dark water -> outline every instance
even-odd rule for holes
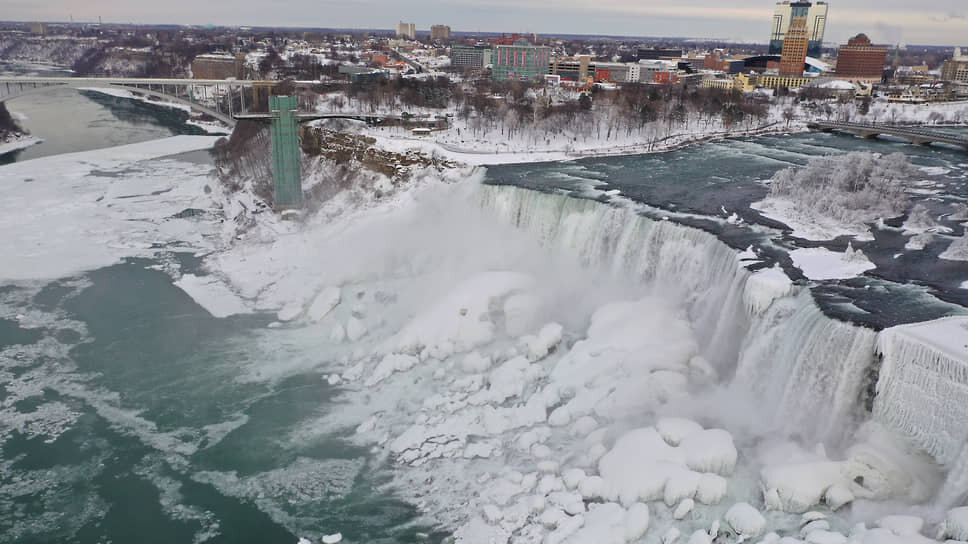
[[[812,157],[843,154],[856,150],[883,153],[903,152],[912,164],[923,168],[912,201],[924,204],[955,237],[965,232],[964,221],[953,221],[944,217],[956,204],[968,202],[968,151],[944,146],[915,146],[891,139],[870,140],[839,134],[814,133],[716,141],[661,154],[583,159],[572,162],[523,164],[488,167],[488,183],[517,185],[540,190],[557,189],[604,200],[612,197],[588,190],[617,191],[620,195],[653,208],[643,212],[654,217],[672,216],[673,220],[712,232],[737,250],[755,245],[770,264],[778,261],[792,278],[806,281],[786,254],[786,249],[821,246],[843,252],[848,242],[847,237],[822,243],[796,239],[782,224],[764,217],[749,205],[767,196],[768,188],[762,183],[781,169],[806,165]],[[938,236],[923,250],[911,251],[903,249],[909,238],[896,230],[873,228],[875,241],[854,243],[878,268],[857,279],[813,283],[815,297],[828,314],[879,328],[964,312],[968,302],[968,290],[959,287],[968,280],[968,263],[937,258],[951,242],[951,238]],[[744,222],[733,224],[722,221],[734,214]],[[953,132],[968,134],[968,128],[946,128]],[[897,218],[898,225],[906,218]]]
[[[265,339],[268,317],[259,315],[214,319],[174,285],[166,274],[146,268],[148,261],[131,261],[37,289],[5,287],[0,293],[0,314],[40,319],[41,326],[20,327],[15,317],[0,320],[0,542],[296,542],[298,536],[316,536],[340,530],[350,542],[434,542],[440,540],[415,523],[415,508],[396,500],[383,487],[388,477],[381,464],[361,449],[330,433],[294,441],[291,434],[324,411],[338,409],[334,388],[321,381],[318,371],[263,379],[244,372],[281,363],[289,349],[284,332]]]
[[[32,135],[43,140],[40,144],[0,156],[0,165],[8,163],[64,153],[85,151],[147,141],[182,134],[207,134],[205,130],[186,123],[190,117],[187,111],[141,101],[115,97],[96,92],[67,89],[55,89],[17,98],[6,102],[7,109],[16,117],[25,116],[17,122]],[[68,73],[51,69],[39,70],[34,67],[0,61],[0,74],[63,77]]]

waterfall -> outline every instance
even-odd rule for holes
[[[867,375],[872,363],[877,332],[828,318],[816,306],[809,291],[802,289],[798,295],[778,299],[755,321],[746,336],[738,364],[733,386],[754,395],[773,416],[774,424],[807,438],[832,444],[840,444],[852,434],[862,412],[861,403]]]
[[[722,369],[731,372],[728,365],[735,361],[742,338],[749,326],[742,288],[751,274],[739,265],[736,252],[705,231],[681,226],[669,221],[657,221],[641,216],[633,208],[605,205],[595,201],[507,186],[484,185],[481,196],[482,206],[503,221],[533,234],[543,246],[576,254],[584,265],[609,273],[623,274],[643,283],[659,293],[682,300],[704,349],[704,357]]]
[[[546,193],[517,187],[484,185],[480,191],[480,206],[500,220],[530,233],[544,246],[576,254],[584,264],[607,273],[621,273],[681,301],[693,324],[705,357],[716,366],[722,376],[732,377],[729,387],[756,399],[757,409],[774,428],[809,441],[840,445],[852,437],[859,424],[871,417],[897,436],[929,454],[950,470],[941,498],[953,504],[963,498],[968,481],[968,365],[932,349],[900,327],[880,332],[829,318],[816,305],[808,289],[778,285],[742,267],[735,251],[707,232],[670,221],[653,220],[637,212],[634,206],[618,206],[556,193]],[[871,414],[865,400],[877,379]],[[879,369],[876,354],[882,355]]]

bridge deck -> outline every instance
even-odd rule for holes
[[[871,137],[883,134],[901,137],[909,140],[913,143],[923,144],[936,143],[942,143],[956,145],[968,148],[968,136],[963,136],[918,126],[908,127],[889,125],[882,125],[862,123],[850,123],[817,121],[807,124],[811,128],[817,128],[823,130],[842,130],[865,136]]]

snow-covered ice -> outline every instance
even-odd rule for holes
[[[172,218],[187,208],[211,209],[214,200],[202,189],[211,182],[209,167],[159,158],[211,147],[216,138],[200,136],[177,136],[171,138],[107,149],[47,157],[0,166],[0,228],[5,233],[0,248],[6,258],[0,273],[0,279],[17,280],[66,277],[72,274],[116,263],[124,257],[153,254],[158,246],[177,244],[199,250],[213,247],[221,229],[212,221]]]
[[[842,253],[832,251],[825,248],[800,248],[789,252],[794,264],[810,279],[817,280],[848,279],[859,275],[876,267],[861,251],[849,249]]]

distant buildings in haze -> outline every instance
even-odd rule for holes
[[[401,38],[407,38],[413,40],[416,38],[415,23],[405,23],[401,21],[397,23],[396,32],[396,37]]]
[[[449,40],[451,37],[451,30],[449,26],[445,25],[433,25],[430,29],[430,36],[431,40]]]

